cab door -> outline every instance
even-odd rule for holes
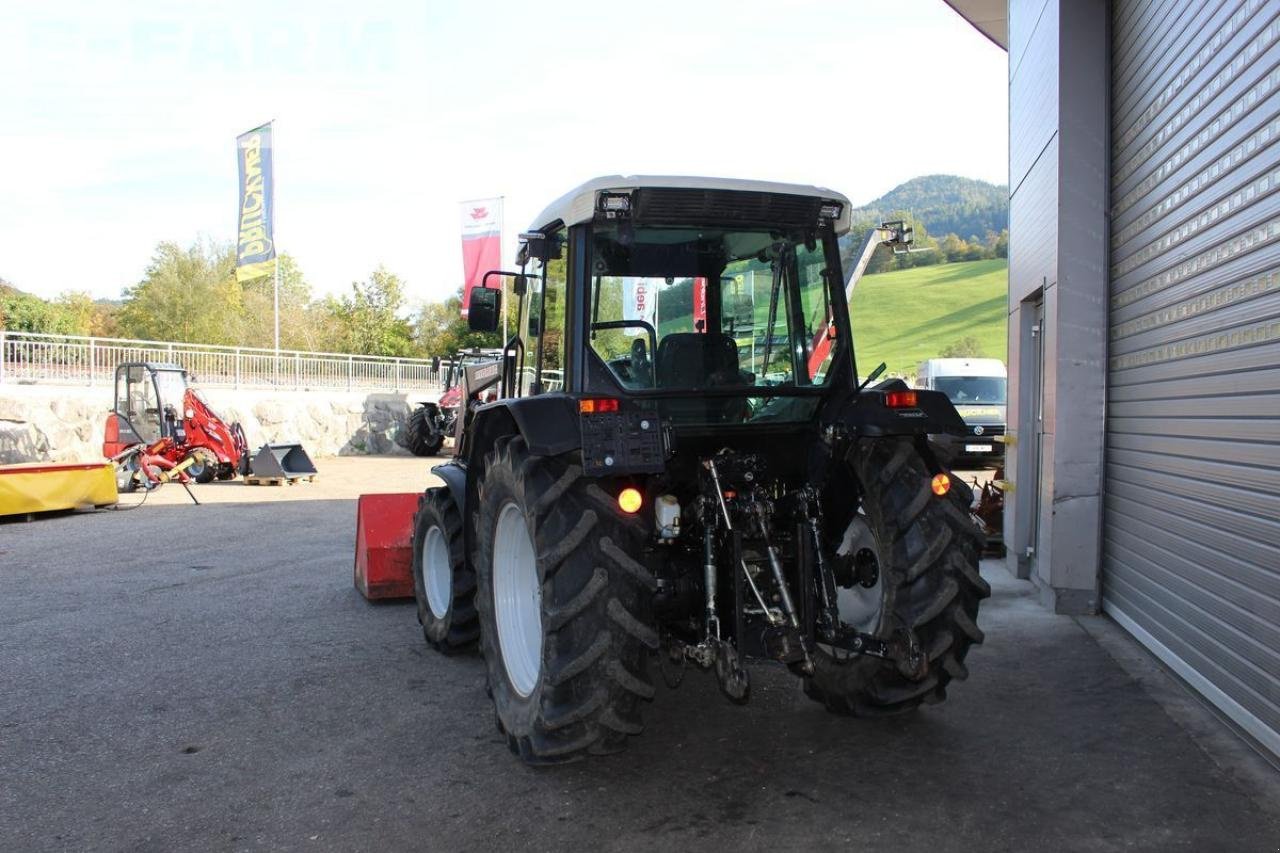
[[[144,365],[130,365],[117,375],[115,411],[129,422],[120,426],[120,441],[129,442],[129,426],[136,437],[133,441],[141,441],[151,445],[161,437],[161,415],[156,387],[150,372]]]

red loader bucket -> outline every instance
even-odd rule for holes
[[[360,495],[357,506],[357,533],[354,568],[354,583],[367,600],[413,598],[414,590],[411,566],[413,524],[421,493],[409,493]]]

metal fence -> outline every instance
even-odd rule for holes
[[[51,384],[88,385],[112,383],[116,366],[122,362],[143,361],[177,363],[186,369],[198,385],[243,388],[270,388],[307,390],[415,391],[438,388],[440,379],[430,360],[236,347],[169,342],[26,333],[0,330],[0,384]]]

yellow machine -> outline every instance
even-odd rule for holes
[[[0,465],[0,517],[73,509],[87,509],[116,504],[119,499],[113,463],[96,463],[49,464],[43,463]]]

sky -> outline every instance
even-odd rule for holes
[[[305,2],[117,3],[6,3],[0,40],[0,278],[47,298],[72,289],[111,299],[142,278],[158,242],[231,241],[236,234],[236,135],[274,118],[277,246],[295,257],[317,295],[341,292],[381,264],[402,277],[413,300],[442,300],[461,286],[460,201],[496,196],[505,198],[504,259],[546,204],[588,178],[608,174],[694,174],[815,184],[835,189],[861,205],[917,174],[950,173],[1002,183],[1007,180],[1007,56],[940,0],[861,0],[577,2]]]

